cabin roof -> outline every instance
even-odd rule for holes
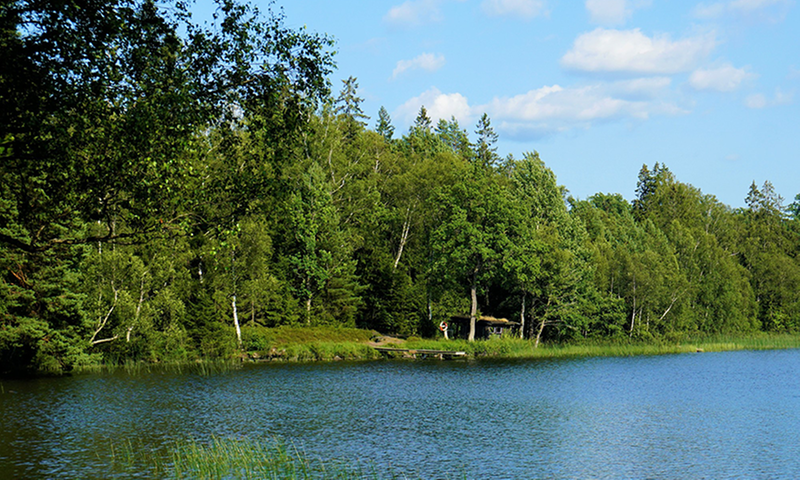
[[[517,322],[516,322],[503,318],[498,318],[490,316],[480,316],[476,318],[476,323],[482,323],[489,326],[504,326],[508,327],[521,325]],[[450,317],[451,321],[458,323],[465,322],[469,322],[471,316],[467,315],[455,315]]]

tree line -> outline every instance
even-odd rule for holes
[[[0,371],[64,371],[88,363],[229,356],[240,350],[259,347],[253,329],[286,325],[351,325],[399,335],[435,336],[438,323],[458,313],[476,315],[506,317],[524,324],[520,334],[537,342],[625,338],[659,341],[699,334],[765,331],[798,332],[800,322],[800,194],[788,207],[769,182],[749,186],[745,208],[733,209],[676,178],[665,165],[642,166],[633,202],[617,194],[596,194],[584,200],[573,199],[536,152],[500,157],[490,117],[482,115],[472,134],[453,118],[434,124],[423,106],[408,132],[398,133],[384,107],[373,121],[363,112],[354,76],[333,93],[328,77],[335,67],[330,37],[287,28],[280,10],[259,13],[249,5],[220,0],[212,22],[197,24],[182,1],[159,7],[153,0],[16,0],[0,6],[2,65],[15,65],[0,74]]]

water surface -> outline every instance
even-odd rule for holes
[[[524,361],[384,361],[351,363],[255,365],[210,376],[168,373],[90,375],[21,381],[3,380],[0,392],[0,478],[109,478],[108,459],[111,446],[126,441],[155,452],[166,452],[175,440],[193,439],[203,441],[216,437],[271,441],[277,438],[313,457],[365,464],[418,478],[800,478],[800,350],[710,353],[643,357]]]

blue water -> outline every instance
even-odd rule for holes
[[[108,449],[125,441],[155,452],[165,452],[176,439],[206,440],[216,437],[271,441],[277,438],[315,458],[371,465],[377,469],[416,478],[645,478],[662,479],[685,478],[800,478],[800,350],[709,353],[644,357],[527,361],[386,361],[354,363],[256,365],[209,376],[164,373],[91,375],[22,381],[2,381],[0,399],[0,478],[109,478]]]

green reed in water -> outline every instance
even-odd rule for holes
[[[150,477],[170,479],[272,479],[278,480],[355,479],[407,479],[412,477],[390,473],[380,474],[374,466],[351,465],[336,462],[313,459],[307,455],[278,441],[258,441],[215,437],[208,444],[192,440],[176,442],[166,454],[158,454],[140,443],[128,441],[112,446],[111,461],[115,473],[122,477]]]
[[[614,340],[601,339],[570,343],[542,343],[537,346],[534,341],[515,338],[495,338],[483,341],[468,342],[464,340],[414,340],[406,343],[401,347],[415,349],[433,349],[463,351],[470,357],[521,358],[556,358],[653,355],[698,352],[712,352],[742,350],[754,350],[800,348],[800,335],[755,333],[751,335],[716,335],[652,340],[648,341],[624,339]]]
[[[73,372],[78,374],[91,373],[110,373],[122,371],[131,375],[136,375],[163,372],[183,374],[211,375],[241,368],[242,364],[241,360],[234,358],[230,359],[216,359],[158,363],[128,360],[120,364],[89,365],[76,368]]]

